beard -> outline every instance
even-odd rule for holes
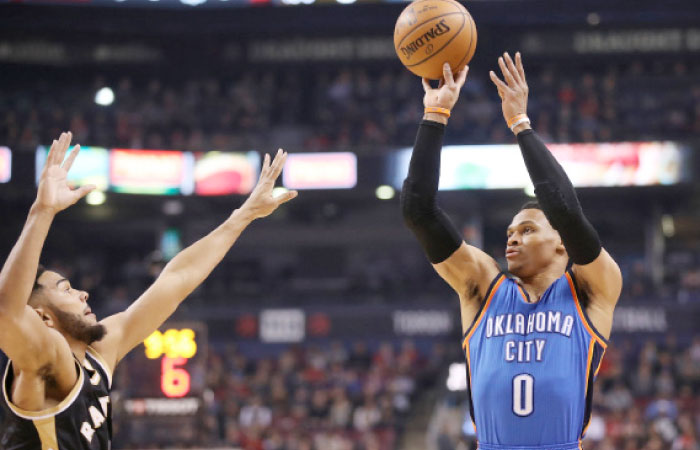
[[[106,334],[106,328],[101,324],[91,324],[84,320],[83,316],[62,311],[55,308],[51,308],[56,318],[56,320],[61,330],[72,338],[89,345],[94,342],[100,341]]]

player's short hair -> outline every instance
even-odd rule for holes
[[[528,209],[536,209],[542,211],[542,208],[538,201],[534,200],[532,200],[527,202],[522,205],[519,211],[522,211]]]
[[[43,289],[43,286],[38,281],[42,274],[46,272],[47,270],[43,265],[39,264],[38,266],[37,273],[28,304],[34,307],[40,306],[41,301],[39,300],[41,297],[40,295],[36,295],[39,291]]]
[[[39,263],[38,267],[34,285],[32,291],[33,289],[33,291],[44,287],[40,285],[38,281],[42,274],[48,270],[42,265],[40,264]]]

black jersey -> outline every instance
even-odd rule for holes
[[[70,394],[58,405],[49,409],[37,412],[25,411],[13,404],[9,396],[14,376],[10,361],[7,365],[2,384],[2,397],[1,401],[7,416],[0,429],[0,449],[8,450],[109,450],[111,446],[112,426],[112,409],[109,395],[111,387],[111,377],[107,365],[98,353],[89,348],[82,366],[76,359],[76,369],[79,373],[79,379]]]

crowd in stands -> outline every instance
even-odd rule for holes
[[[239,306],[249,301],[259,305],[341,305],[349,303],[384,304],[428,301],[443,305],[455,305],[452,290],[435,273],[417,244],[412,248],[403,248],[392,252],[352,249],[334,249],[333,260],[326,263],[305,261],[303,253],[288,252],[282,257],[274,250],[251,256],[247,252],[234,250],[182,306],[189,310],[224,305]],[[159,251],[139,255],[134,254],[119,260],[115,253],[94,253],[86,252],[66,263],[64,259],[47,258],[44,263],[73,281],[76,286],[90,293],[92,307],[101,317],[123,310],[153,282],[166,262],[159,259]],[[658,287],[653,284],[648,268],[641,259],[622,254],[614,254],[622,270],[624,282],[620,305],[632,305],[642,303],[692,306],[700,303],[700,262],[689,262],[685,265],[666,265],[664,278]],[[500,267],[506,267],[504,260]]]
[[[435,383],[446,362],[444,346],[437,344],[428,352],[419,352],[413,341],[375,343],[370,341],[357,341],[348,347],[340,341],[286,348],[273,357],[248,356],[230,343],[217,351],[211,348],[205,370],[193,377],[193,390],[203,389],[205,404],[191,442],[203,447],[222,447],[246,450],[390,450],[395,448],[416,395]],[[117,373],[115,387],[118,397],[131,397],[138,389],[133,380],[143,379],[140,364],[127,362]],[[119,430],[119,448],[139,448],[152,443],[152,430],[137,430],[123,425]]]
[[[679,343],[674,334],[668,334],[660,342],[650,339],[638,343],[630,339],[621,340],[609,348],[600,370],[594,401],[595,407],[587,437],[594,444],[590,447],[595,450],[630,449],[659,450],[669,448],[675,450],[697,450],[700,446],[700,403],[697,398],[700,387],[700,337],[696,336],[684,344]]]
[[[594,403],[591,419],[583,446],[587,450],[700,450],[700,337],[696,336],[682,345],[672,333],[662,338],[626,339],[622,335],[615,336],[605,355],[595,386]],[[463,401],[463,393],[451,394],[435,410],[428,435],[428,450],[443,450],[474,449],[474,435],[468,419],[464,421],[465,411],[469,411]]]
[[[192,429],[192,441],[155,442],[153,429],[130,427],[118,400],[115,406],[115,449],[184,447],[191,445],[248,450],[390,450],[398,448],[415,399],[430,388],[443,389],[447,365],[454,354],[448,355],[445,344],[437,343],[428,351],[419,351],[413,341],[378,343],[372,339],[346,345],[338,341],[285,347],[271,356],[256,356],[245,352],[231,343],[210,349],[205,367],[193,374],[193,389],[203,392],[204,405]],[[700,450],[700,336],[681,341],[672,334],[638,339],[616,334],[607,350],[595,385],[593,412],[583,445],[588,450]],[[476,443],[464,392],[448,393],[443,401],[436,406],[426,437],[426,450],[474,450]],[[138,381],[143,374],[132,358],[127,358],[115,375],[115,399],[123,399],[140,393]]]
[[[273,70],[248,68],[246,72],[226,77],[171,79],[172,73],[152,77],[116,74],[89,78],[87,74],[44,76],[38,81],[30,76],[9,80],[0,102],[0,143],[14,148],[31,150],[50,141],[63,130],[70,129],[79,143],[108,147],[201,150],[241,150],[276,148],[281,145],[291,151],[354,150],[360,152],[375,152],[412,144],[417,124],[423,115],[421,81],[400,66],[388,64],[379,68],[351,67],[287,67]],[[586,67],[527,65],[530,90],[529,114],[537,131],[549,141],[578,142],[685,138],[700,133],[700,66],[697,62],[637,61]],[[484,67],[473,67],[460,101],[453,112],[447,140],[455,144],[512,142],[503,120],[498,97]],[[98,106],[94,101],[96,91],[103,86],[111,86],[116,97],[112,106]]]

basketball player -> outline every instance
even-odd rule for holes
[[[614,308],[621,290],[622,280],[618,265],[601,246],[597,233],[583,214],[571,182],[532,128],[526,115],[528,91],[520,54],[513,61],[507,53],[498,61],[506,81],[501,81],[494,73],[490,75],[502,99],[503,114],[517,139],[539,202],[528,203],[515,215],[507,229],[506,259],[508,275],[503,273],[494,259],[479,249],[466,244],[447,216],[436,204],[442,140],[450,112],[466,79],[468,68],[459,73],[455,81],[448,65],[444,69],[444,79],[436,90],[424,79],[426,113],[419,129],[401,200],[405,222],[416,236],[437,272],[459,295],[464,336],[463,345],[467,363],[470,404],[480,449],[489,450],[515,449],[578,450],[590,418],[593,383],[610,335]]]
[[[51,224],[56,214],[72,205],[95,187],[87,186],[71,191],[65,178],[79,151],[78,145],[63,163],[72,135],[64,132],[51,147],[40,180],[37,196],[21,234],[0,273],[0,348],[10,359],[2,380],[2,402],[10,412],[0,436],[0,447],[4,450],[108,450],[111,445],[111,417],[110,392],[112,373],[121,359],[162,324],[178,306],[208,275],[222,259],[241,233],[253,220],[269,215],[281,204],[298,195],[293,191],[278,197],[272,197],[272,188],[286,161],[286,154],[280,149],[271,164],[269,154],[265,156],[259,181],[248,199],[221,225],[209,234],[181,252],[167,264],[155,282],[125,311],[98,321],[88,305],[88,293],[77,289],[62,275],[39,266],[40,254]]]

